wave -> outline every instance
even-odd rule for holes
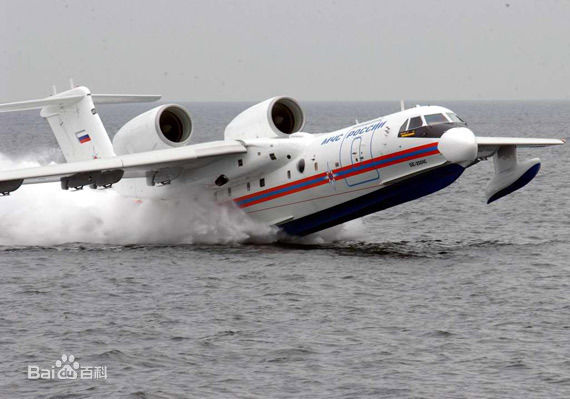
[[[286,241],[309,244],[318,244],[349,239],[358,235],[362,223],[358,221],[323,231],[305,238],[286,237],[275,228],[254,221],[234,205],[219,205],[198,195],[181,199],[169,200],[146,199],[140,200],[124,197],[113,190],[93,190],[63,191],[57,182],[24,186],[9,196],[0,198],[0,246],[5,248],[59,246],[74,243],[117,245],[160,245],[249,243],[262,244]],[[40,166],[39,162],[26,159],[10,159],[0,154],[0,170]]]

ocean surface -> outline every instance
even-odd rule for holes
[[[568,146],[518,151],[520,158],[541,157],[543,169],[527,187],[489,206],[484,203],[484,189],[493,172],[492,162],[482,162],[466,171],[456,183],[435,194],[302,239],[281,240],[274,231],[250,222],[236,209],[214,209],[209,204],[139,204],[108,191],[63,192],[57,184],[29,185],[0,200],[0,398],[407,398],[570,398],[570,167]],[[478,136],[570,137],[570,101],[551,102],[439,102],[460,114]],[[64,160],[46,122],[32,112],[0,114],[0,169],[34,166]],[[323,132],[399,110],[399,103],[302,103],[307,115],[306,132]],[[185,103],[195,122],[195,142],[221,138],[224,126],[249,103]],[[29,366],[51,370],[62,355],[72,368],[71,354],[80,369],[105,370],[106,374],[76,379],[28,380]],[[111,134],[131,118],[152,106],[144,105],[99,106],[100,115]]]

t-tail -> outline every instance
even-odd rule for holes
[[[95,104],[116,103],[148,102],[160,99],[160,95],[104,95],[92,94],[87,87],[82,86],[58,93],[46,98],[12,103],[0,104],[0,112],[22,111],[36,109],[41,109],[40,115],[47,120],[53,132],[67,162],[75,162],[93,159],[108,158],[115,156],[112,143],[95,107]]]

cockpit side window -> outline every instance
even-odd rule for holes
[[[419,115],[418,117],[414,117],[410,119],[410,123],[408,129],[409,130],[415,129],[421,127],[423,123],[421,118]]]
[[[464,124],[466,125],[466,122],[464,121],[457,115],[454,113],[450,112],[446,114],[451,120],[452,122]]]
[[[406,132],[406,128],[409,120],[408,118],[403,124],[400,129],[399,132],[400,133],[404,132],[405,130]]]
[[[432,114],[428,115],[425,115],[424,117],[428,125],[433,125],[441,123],[449,123],[449,122],[446,117],[442,114]]]

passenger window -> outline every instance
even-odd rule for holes
[[[315,161],[314,166],[315,171],[319,170],[318,169],[318,163],[316,162]]]
[[[248,192],[250,191],[251,187],[250,182],[247,182],[246,184],[246,188]]]
[[[287,178],[290,179],[291,179],[291,172],[289,169],[287,172]]]
[[[449,122],[445,117],[443,114],[433,114],[429,115],[425,115],[424,117],[428,125],[433,125],[441,123],[447,123]]]
[[[228,187],[227,192],[228,190],[228,196],[230,196],[231,198],[232,192],[231,187]]]
[[[410,120],[409,126],[407,130],[412,130],[418,128],[422,126],[422,121],[420,116],[412,118]]]
[[[264,187],[265,185],[265,180],[266,179],[262,178],[260,180],[260,187]]]
[[[243,165],[243,161],[242,159],[238,159],[238,167],[242,167]]]

